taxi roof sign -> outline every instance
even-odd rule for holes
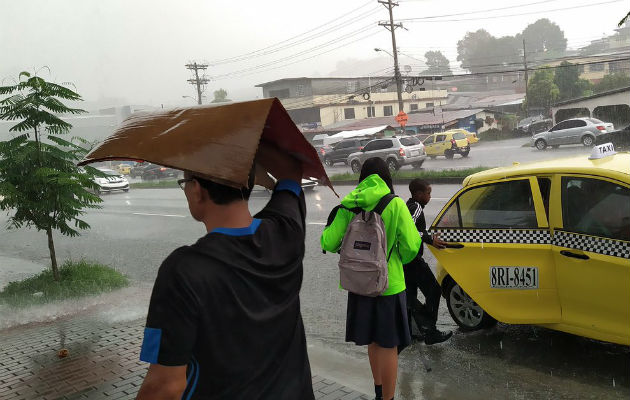
[[[606,157],[616,154],[616,152],[612,143],[606,143],[594,147],[590,156],[589,159],[590,160],[600,159]]]

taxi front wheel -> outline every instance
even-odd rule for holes
[[[462,331],[472,331],[490,327],[494,325],[497,321],[485,312],[453,279],[449,279],[444,292],[449,312]]]

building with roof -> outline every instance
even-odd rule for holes
[[[451,111],[441,110],[438,109],[425,112],[409,113],[405,131],[410,134],[423,133],[430,133],[444,131],[449,129],[460,128],[479,133],[491,129],[503,129],[499,118],[503,113],[496,111],[484,109],[471,109]],[[379,117],[350,121],[343,121],[318,129],[316,134],[332,134],[344,131],[353,131],[384,126],[396,127],[400,130],[399,125],[395,120],[393,115],[386,117]],[[304,131],[307,137],[314,133]],[[395,133],[386,130],[385,135]]]
[[[398,113],[398,105],[396,85],[392,76],[376,76],[372,77],[334,78],[311,78],[307,77],[282,79],[255,85],[263,89],[263,97],[278,97],[295,123],[305,128],[315,129],[322,126],[327,126],[345,121],[352,121],[382,117],[392,117]],[[404,111],[408,112],[440,106],[447,103],[447,93],[446,89],[426,90],[421,85],[409,86],[403,94]]]
[[[581,117],[591,117],[599,119],[606,122],[610,122],[617,126],[622,126],[630,123],[630,87],[625,87],[592,95],[564,101],[554,104],[551,109],[554,124],[570,118]]]
[[[478,109],[478,108],[495,110],[503,112],[509,112],[516,113],[520,111],[525,97],[525,93],[514,93],[513,91],[479,92],[458,92],[449,92],[448,99],[448,104],[442,106],[442,109],[452,111],[470,109]]]

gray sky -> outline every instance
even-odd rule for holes
[[[217,79],[209,83],[207,94],[210,101],[214,90],[224,87],[232,99],[243,100],[262,96],[255,84],[286,77],[307,76],[327,76],[334,72],[378,73],[392,64],[391,58],[373,50],[377,46],[391,51],[391,38],[388,31],[375,25],[377,21],[388,19],[388,11],[375,0],[319,0],[315,1],[257,0],[224,1],[196,0],[0,0],[0,79],[16,77],[20,70],[33,71],[47,65],[52,73],[39,71],[46,78],[60,82],[71,81],[87,101],[113,102],[118,99],[127,103],[170,106],[194,103],[183,95],[195,96],[194,88],[185,81],[191,76],[184,66],[188,60],[215,61],[255,51],[294,37],[337,18],[338,20],[283,44],[288,48],[237,62],[211,66],[206,74]],[[603,2],[607,0],[551,0],[544,3],[534,0],[471,1],[467,0],[400,0],[400,6],[394,9],[395,20],[504,8],[497,10],[442,18],[403,23],[409,31],[397,30],[398,47],[404,55],[403,64],[419,64],[427,50],[442,50],[453,65],[457,56],[456,45],[466,32],[484,28],[495,36],[514,35],[539,18],[546,17],[557,23],[564,32],[570,48],[580,47],[605,34],[613,33],[617,23],[630,8],[627,0],[581,8],[565,8]],[[523,7],[505,8],[530,3],[540,3]],[[352,60],[361,61],[358,69]]]

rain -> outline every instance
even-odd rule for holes
[[[628,333],[619,334],[618,320],[630,321],[629,309],[602,301],[603,291],[589,291],[600,280],[620,291],[629,288],[616,283],[630,280],[626,256],[579,246],[553,251],[552,234],[569,230],[568,205],[548,196],[567,196],[576,188],[591,196],[582,172],[570,186],[558,176],[545,192],[543,181],[555,172],[534,176],[527,164],[551,165],[568,157],[599,166],[598,141],[585,134],[572,141],[552,141],[553,128],[566,121],[582,120],[600,133],[628,134],[630,122],[630,22],[617,25],[628,10],[628,1],[470,1],[399,0],[393,10],[397,48],[387,28],[389,16],[382,2],[362,0],[302,2],[270,1],[215,2],[201,1],[18,1],[6,0],[0,7],[0,86],[16,85],[23,70],[78,92],[83,100],[67,103],[87,113],[61,116],[73,126],[69,134],[97,144],[116,131],[127,117],[149,112],[224,104],[278,97],[302,134],[315,147],[340,197],[323,185],[304,191],[307,208],[303,283],[299,299],[314,372],[371,397],[374,390],[365,348],[345,342],[347,292],[339,287],[338,255],[321,252],[320,237],[331,209],[357,185],[351,157],[364,152],[366,144],[336,160],[325,160],[352,136],[334,137],[340,133],[386,126],[363,140],[414,137],[424,150],[420,165],[399,159],[392,166],[395,193],[407,202],[410,179],[418,174],[432,183],[432,199],[423,211],[432,230],[494,230],[510,236],[523,231],[547,232],[550,240],[526,243],[483,236],[464,242],[464,249],[425,247],[424,256],[436,277],[441,269],[470,296],[469,301],[494,319],[485,326],[468,327],[454,319],[447,292],[440,300],[437,329],[454,333],[450,340],[433,346],[416,339],[400,353],[396,399],[627,399],[630,395],[630,355]],[[25,368],[48,384],[57,378],[54,362],[92,363],[85,354],[101,346],[106,332],[120,328],[138,352],[153,286],[161,262],[178,247],[193,244],[207,232],[191,217],[185,195],[175,182],[183,173],[150,176],[137,161],[106,161],[93,166],[114,170],[130,186],[98,193],[101,208],[87,209],[82,217],[90,226],[74,237],[53,233],[58,262],[87,260],[108,266],[126,276],[126,286],[91,295],[51,300],[43,289],[33,289],[17,304],[1,297],[10,283],[23,281],[52,268],[46,233],[29,226],[11,227],[12,209],[0,213],[0,366],[20,348],[22,341],[40,335],[41,353],[23,361]],[[478,209],[463,200],[463,185],[487,185],[506,178],[510,168],[522,168],[530,192],[526,201],[511,192],[504,196],[516,205],[511,208],[488,190],[488,209]],[[575,223],[575,236],[600,238],[606,245],[629,246],[620,223],[601,229],[609,214],[624,222],[625,206],[591,205],[592,217],[602,224]],[[492,268],[516,272],[535,267],[541,281],[535,285],[491,286]],[[439,135],[458,129],[474,132],[480,142],[450,147],[432,155],[428,151]],[[576,264],[606,258],[623,271],[595,277],[580,264],[562,270],[553,264],[569,256]],[[601,179],[617,182],[607,202],[627,195],[630,181],[619,172]],[[263,209],[272,192],[256,186],[248,205],[253,215]],[[474,169],[504,168],[486,181],[464,181]],[[10,128],[18,121],[0,120],[0,142],[18,136]],[[513,228],[506,222],[525,218],[530,210],[535,224]],[[460,225],[445,224],[448,207],[455,211]],[[628,148],[615,143],[618,157],[627,156]],[[395,119],[402,103],[407,124]],[[535,45],[532,33],[549,27]],[[541,243],[549,251],[542,256],[533,249]],[[566,277],[585,273],[579,285]],[[461,312],[474,320],[472,305]],[[0,368],[0,392],[7,387]],[[555,48],[558,30],[564,45]],[[597,319],[609,312],[611,322]],[[498,255],[498,249],[518,245]],[[574,283],[569,293],[561,285]]]

